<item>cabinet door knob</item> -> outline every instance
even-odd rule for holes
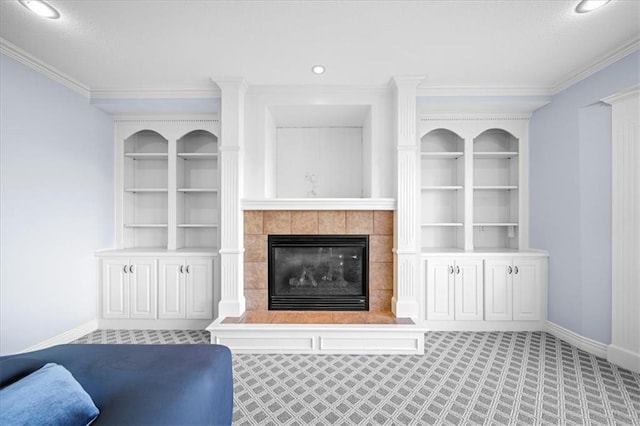
[[[456,266],[456,274],[460,274],[460,267],[458,266]]]
[[[189,273],[190,273],[190,265],[187,265],[186,268],[186,272]]]
[[[181,274],[184,273],[184,265],[180,265],[180,269],[179,270]]]
[[[518,274],[519,270],[517,266],[515,266],[515,274]]]
[[[129,270],[130,273],[134,273],[134,265],[130,265]]]
[[[128,273],[128,265],[124,265],[124,266],[123,270],[125,274]]]
[[[450,274],[453,274],[454,272],[454,268],[451,264],[450,269]]]
[[[510,265],[508,268],[508,274],[512,274],[513,270],[513,269]]]

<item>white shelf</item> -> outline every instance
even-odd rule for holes
[[[178,188],[177,192],[192,193],[213,193],[218,192],[218,189],[214,188]]]
[[[155,160],[156,159],[168,159],[168,153],[143,153],[131,152],[129,153],[124,153],[125,157],[144,160],[145,159],[151,159]]]
[[[515,185],[487,185],[485,186],[474,186],[473,189],[476,190],[517,190],[519,186]]]
[[[441,222],[437,223],[435,222],[433,223],[424,223],[420,225],[423,227],[462,227],[464,223],[454,222]]]
[[[133,224],[125,224],[123,225],[127,228],[166,228],[169,226],[166,224],[135,224],[131,223]]]
[[[159,193],[168,192],[168,189],[164,188],[125,188],[124,192],[143,193]]]
[[[185,224],[178,224],[177,226],[180,228],[216,228],[219,226],[216,224],[189,224],[183,223]]]
[[[484,152],[474,152],[473,154],[474,158],[481,159],[507,159],[518,156],[518,152],[510,151],[496,151],[494,152],[488,151]]]
[[[454,186],[425,186],[421,187],[421,190],[461,190],[465,187],[457,185],[456,185]]]
[[[476,227],[517,227],[519,223],[500,222],[496,222],[498,223],[489,222],[491,223],[474,223],[473,226]]]
[[[217,153],[179,153],[176,155],[180,158],[187,159],[215,159],[219,156],[218,155]]]
[[[462,156],[463,156],[463,152],[459,152],[458,151],[454,152],[421,152],[421,158],[438,159],[456,159]]]

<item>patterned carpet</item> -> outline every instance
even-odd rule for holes
[[[234,425],[416,425],[435,424],[458,425],[505,424],[530,425],[535,424],[640,425],[640,375],[618,367],[565,343],[546,333],[515,332],[472,333],[468,332],[431,332],[425,336],[425,355],[260,355],[234,354]],[[204,331],[153,331],[99,330],[78,340],[77,343],[208,343],[208,333]]]

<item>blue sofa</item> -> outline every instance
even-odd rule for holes
[[[233,398],[232,358],[229,348],[219,345],[136,345],[114,344],[67,344],[22,354],[0,357],[0,389],[19,380],[50,362],[64,366],[91,397],[101,413],[91,425],[230,425],[232,421]]]

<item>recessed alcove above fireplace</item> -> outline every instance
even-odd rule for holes
[[[272,170],[267,171],[267,196],[278,198],[352,198],[371,197],[371,154],[372,150],[371,113],[371,105],[289,105],[285,106],[268,106],[266,115],[265,157]]]

